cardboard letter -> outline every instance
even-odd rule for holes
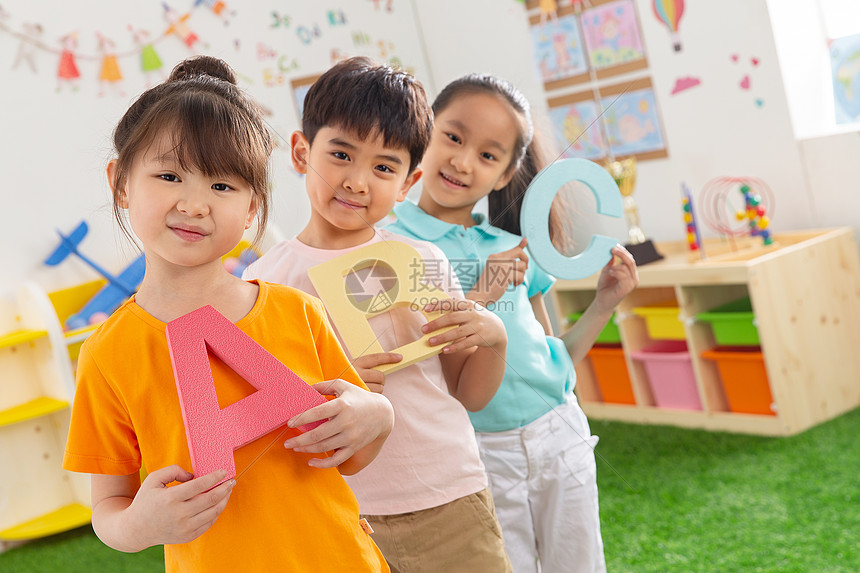
[[[572,280],[588,277],[601,269],[611,258],[610,250],[618,243],[617,239],[601,235],[594,235],[585,251],[573,257],[567,257],[558,252],[551,242],[547,223],[552,202],[562,185],[571,181],[579,181],[587,185],[597,199],[597,213],[620,218],[623,214],[622,198],[615,182],[607,171],[594,162],[579,157],[555,162],[536,175],[526,192],[521,211],[521,229],[528,242],[528,249],[536,263],[546,272],[558,278]]]
[[[226,480],[236,476],[233,451],[283,425],[292,417],[312,407],[327,402],[324,397],[212,307],[206,306],[167,323],[166,332],[194,473],[197,478],[218,469],[227,469]],[[255,387],[258,391],[221,409],[219,405],[209,361],[208,350]],[[302,427],[311,430],[319,423]]]
[[[450,298],[447,293],[423,282],[425,271],[423,257],[411,246],[402,242],[389,240],[372,244],[311,268],[308,273],[319,297],[323,302],[351,355],[355,358],[365,354],[385,352],[368,322],[368,318],[390,310],[395,307],[409,305],[423,313],[428,321],[441,316],[441,312],[424,313],[423,308],[430,300],[446,300]],[[396,273],[396,284],[380,295],[385,297],[385,304],[379,304],[366,310],[360,309],[346,288],[345,279],[349,274],[372,266],[379,262],[384,263]],[[385,373],[393,372],[440,353],[444,345],[430,346],[426,341],[431,337],[456,327],[451,326],[429,333],[417,340],[392,350],[402,355],[403,359],[399,363],[382,365],[375,368]]]

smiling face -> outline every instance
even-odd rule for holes
[[[190,167],[181,165],[168,139],[160,138],[134,160],[127,179],[117,191],[120,207],[128,209],[130,224],[135,234],[143,244],[148,266],[197,268],[207,265],[221,265],[221,257],[237,245],[256,214],[258,203],[249,184],[238,176],[208,176]],[[109,180],[114,181],[112,171],[116,165],[113,161],[109,167]]]
[[[504,99],[487,93],[469,93],[454,98],[436,117],[430,144],[421,164],[425,174],[419,206],[426,212],[448,222],[470,224],[472,208],[479,200],[507,184],[513,173],[512,163],[523,121]]]
[[[371,239],[375,233],[373,225],[387,216],[396,202],[404,199],[409,189],[422,176],[419,168],[409,173],[410,153],[404,148],[386,147],[379,133],[371,133],[365,140],[342,128],[327,126],[320,128],[311,146],[302,132],[293,133],[291,140],[293,166],[297,171],[306,175],[305,185],[311,204],[311,217],[307,226],[299,235],[299,239],[313,247],[333,249],[345,248],[361,244]]]

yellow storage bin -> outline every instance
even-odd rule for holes
[[[668,301],[647,306],[633,308],[633,313],[644,318],[650,338],[657,340],[685,340],[685,334],[682,323],[680,319],[680,310],[675,301]]]

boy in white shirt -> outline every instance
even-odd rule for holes
[[[395,411],[395,426],[375,461],[357,475],[345,477],[359,500],[360,510],[375,531],[373,537],[393,571],[499,572],[511,571],[467,410],[480,411],[494,395],[504,374],[507,339],[503,324],[495,315],[465,299],[447,259],[436,246],[373,228],[422,176],[418,166],[432,131],[432,113],[422,86],[409,74],[356,57],[336,64],[316,81],[305,97],[302,128],[291,136],[293,168],[306,175],[305,183],[312,210],[308,225],[294,238],[277,245],[246,270],[243,277],[285,284],[316,295],[307,269],[379,241],[400,241],[418,250],[428,271],[425,279],[455,299],[435,308],[449,311],[430,322],[405,306],[374,317],[370,322],[383,348],[395,348],[448,325],[456,328],[429,338],[430,345],[447,345],[440,354],[384,376],[372,367],[400,361],[400,355],[385,353],[350,357],[369,388],[387,396]],[[370,275],[371,281],[387,277]]]

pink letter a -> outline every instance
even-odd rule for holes
[[[292,417],[312,407],[327,402],[324,397],[212,307],[205,306],[168,323],[166,332],[194,473],[197,478],[218,469],[227,469],[227,480],[237,475],[232,451],[283,425]],[[209,361],[208,350],[255,387],[258,391],[222,409],[219,405]],[[318,424],[302,427],[307,431]]]

